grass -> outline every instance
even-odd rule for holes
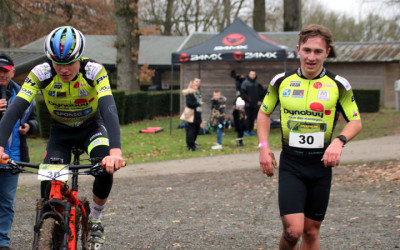
[[[122,150],[125,158],[129,164],[160,161],[187,158],[231,154],[237,153],[256,152],[258,141],[257,136],[248,136],[244,138],[245,147],[236,147],[236,132],[232,129],[226,129],[226,134],[223,138],[223,150],[212,150],[211,147],[216,141],[215,133],[199,135],[197,140],[201,145],[201,151],[190,152],[185,148],[185,129],[178,129],[179,121],[179,117],[173,117],[172,130],[170,135],[170,122],[169,118],[159,118],[121,126],[121,138]],[[362,113],[363,129],[355,140],[369,139],[384,136],[392,135],[400,133],[400,112],[395,112],[394,109],[382,109],[377,113]],[[47,140],[38,138],[30,138],[28,141],[31,157],[31,162],[42,162]],[[273,149],[280,149],[281,145],[281,138],[280,129],[272,129],[269,142]],[[164,131],[155,134],[139,133],[139,130],[147,127],[163,127]],[[343,118],[340,118],[339,122],[334,134],[335,137],[345,125]]]

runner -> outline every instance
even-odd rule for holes
[[[332,174],[332,167],[339,165],[342,149],[346,143],[357,135],[361,129],[361,120],[351,87],[347,80],[328,71],[323,65],[324,61],[328,55],[332,46],[331,31],[324,26],[312,24],[306,27],[299,33],[299,42],[297,49],[300,56],[300,68],[294,71],[279,74],[272,79],[262,105],[258,114],[259,159],[262,172],[268,176],[273,176],[273,168],[277,165],[268,144],[268,139],[270,128],[270,115],[280,101],[280,109],[282,129],[282,152],[280,157],[279,180],[279,205],[283,231],[279,245],[281,249],[298,249],[298,240],[302,237],[301,249],[319,249],[319,230],[327,209],[330,191]],[[332,134],[340,111],[348,122],[338,137],[331,140]]]

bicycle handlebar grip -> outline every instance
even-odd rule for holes
[[[121,167],[126,167],[126,163],[124,160],[121,165]],[[101,165],[104,170],[105,167],[102,163]]]
[[[0,159],[0,164],[8,164],[9,160],[10,159],[3,160],[5,159]]]

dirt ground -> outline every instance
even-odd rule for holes
[[[146,174],[134,176],[123,174],[116,177],[112,193],[102,221],[106,231],[107,239],[104,249],[277,249],[281,231],[277,200],[277,176],[268,179],[257,168],[191,172],[156,174]],[[346,165],[335,168],[330,202],[326,218],[321,229],[321,249],[396,249],[400,247],[400,159],[392,161]],[[35,210],[35,200],[39,195],[39,186],[37,182],[27,182],[22,177],[16,200],[16,214],[11,234],[12,242],[11,247],[18,249],[29,249],[31,245]],[[87,178],[81,178],[81,195],[89,196],[91,180]],[[243,155],[231,155],[230,158],[239,162]]]

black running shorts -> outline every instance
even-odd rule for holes
[[[308,218],[317,221],[323,221],[328,206],[332,176],[332,167],[325,167],[321,160],[322,156],[303,158],[290,153],[283,150],[280,157],[279,176],[279,200],[280,216],[297,213],[303,213]]]

